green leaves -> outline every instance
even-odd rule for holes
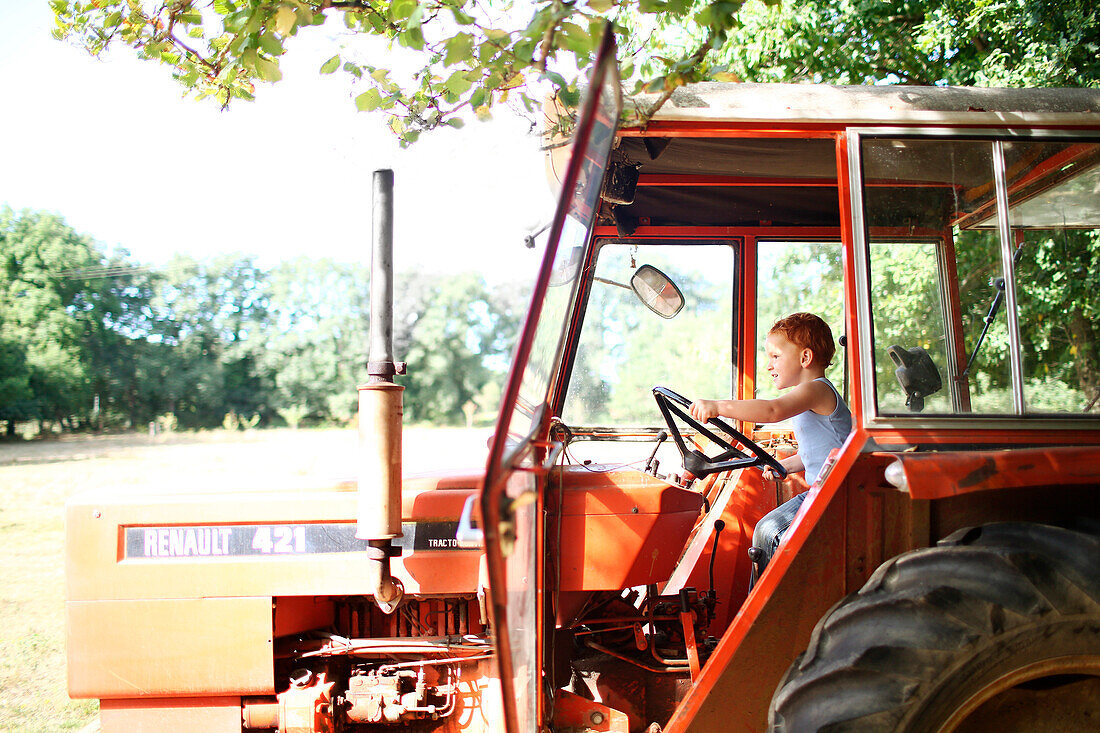
[[[470,59],[473,55],[474,45],[474,39],[470,34],[462,32],[456,35],[445,42],[445,54],[443,62],[444,66],[450,66],[456,63]]]
[[[423,50],[425,46],[425,40],[422,32],[418,25],[402,31],[398,34],[398,38],[401,45],[412,50]]]
[[[458,6],[452,6],[450,9],[457,25],[471,25],[476,22],[474,18],[465,12]]]
[[[298,16],[290,6],[284,6],[275,11],[275,29],[280,34],[285,36],[290,34],[294,30],[294,26],[298,24]]]
[[[241,60],[242,65],[254,69],[256,76],[265,81],[277,81],[281,79],[282,75],[277,62],[260,54],[254,49],[249,49],[243,52]]]
[[[365,92],[356,96],[355,101],[356,106],[359,111],[364,111],[368,112],[377,109],[383,100],[381,94],[377,88],[371,88]]]
[[[261,49],[266,53],[272,56],[280,56],[283,52],[283,47],[282,43],[277,36],[273,33],[268,32],[263,34],[259,37],[259,44]]]
[[[543,75],[559,89],[562,89],[568,86],[568,84],[562,75],[553,71],[548,71]]]
[[[1100,14],[1083,0],[1038,5],[1017,0],[907,0],[903,4],[826,0],[743,2],[739,0],[538,0],[527,14],[493,14],[469,0],[395,0],[336,9],[321,0],[214,0],[199,13],[194,2],[139,3],[132,0],[50,1],[58,23],[54,33],[99,54],[112,43],[130,46],[139,56],[170,65],[173,77],[200,98],[212,97],[225,106],[233,99],[254,97],[257,81],[277,82],[288,38],[333,18],[353,33],[380,38],[413,61],[402,76],[364,77],[364,64],[336,53],[320,66],[321,74],[348,73],[357,109],[390,114],[389,126],[407,142],[419,134],[464,116],[489,117],[494,106],[506,101],[537,119],[547,81],[570,103],[609,18],[614,20],[626,88],[663,93],[696,80],[879,82],[1022,85],[1100,85]]]
[[[1100,80],[1100,56],[1086,46],[1100,36],[1100,17],[1093,4],[1077,1],[1037,4],[1019,1],[993,2],[986,0],[913,0],[899,4],[811,0],[797,4],[747,5],[739,11],[728,42],[715,60],[729,64],[732,72],[749,81],[810,81],[844,83],[890,83],[1013,86],[1095,86]]]
[[[408,20],[419,7],[416,0],[394,0],[390,4],[388,14],[391,20],[398,23]],[[417,24],[420,24],[418,19]]]
[[[562,36],[561,46],[573,52],[577,56],[587,58],[594,49],[595,45],[594,40],[585,29],[573,22],[565,21],[560,25],[560,31]]]
[[[445,88],[453,94],[459,96],[465,94],[472,86],[472,81],[466,78],[466,74],[461,71],[456,71],[449,77],[444,84]]]

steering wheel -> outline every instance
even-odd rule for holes
[[[656,385],[652,391],[658,406],[668,426],[670,434],[682,456],[685,472],[697,478],[702,478],[713,473],[740,468],[761,467],[771,468],[781,479],[786,477],[788,472],[780,462],[755,442],[718,418],[712,418],[707,422],[733,437],[753,455],[749,454],[710,430],[691,416],[688,410],[692,401],[667,388]],[[673,416],[678,417],[689,426],[721,448],[723,452],[711,458],[697,449],[688,447]]]

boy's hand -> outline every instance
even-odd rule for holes
[[[705,423],[709,419],[719,416],[717,401],[711,400],[696,400],[691,405],[689,409],[691,416],[701,423]]]
[[[804,467],[799,456],[796,454],[794,455],[779,459],[780,464],[787,470],[788,477],[793,473],[803,471]],[[770,467],[765,467],[762,471],[762,476],[765,480],[772,481],[780,481],[784,480]]]

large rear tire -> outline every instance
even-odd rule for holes
[[[1045,525],[1006,523],[961,530],[934,546],[897,556],[880,567],[861,590],[838,603],[817,623],[808,648],[791,666],[772,699],[768,727],[777,732],[839,731],[924,733],[929,731],[1100,730],[1100,537]]]

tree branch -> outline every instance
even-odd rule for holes
[[[318,9],[322,11],[328,8],[344,10],[371,10],[378,11],[366,0],[321,0]]]
[[[545,72],[549,56],[553,49],[553,40],[557,29],[558,23],[557,13],[555,13],[555,17],[551,19],[551,22],[545,32],[539,48],[539,58],[536,67],[540,72]]]
[[[215,74],[220,72],[220,68],[214,65],[213,63],[181,41],[173,33],[169,32],[168,39],[174,46],[183,50],[185,54],[195,62],[205,67]]]
[[[666,89],[658,99],[641,117],[641,124],[644,125],[649,121],[672,96],[676,88],[682,84],[682,80],[678,79],[679,83],[673,84],[670,88]],[[695,69],[712,49],[716,35],[716,31],[712,29],[708,37],[699,48],[690,56],[685,59],[691,61],[691,67]]]

